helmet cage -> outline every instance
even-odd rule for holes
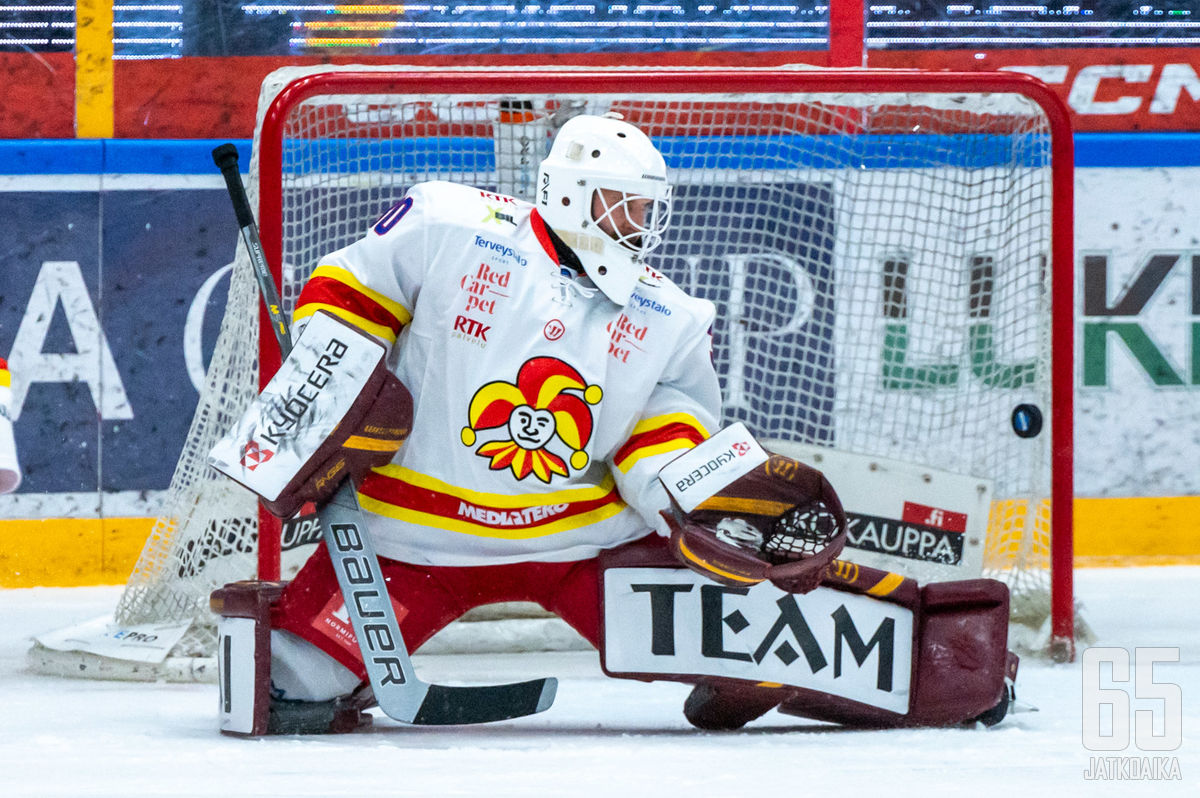
[[[661,244],[671,216],[671,188],[669,184],[639,180],[637,186],[627,186],[624,190],[612,184],[625,181],[606,181],[604,186],[593,189],[591,207],[592,221],[603,229],[606,222],[611,231],[605,231],[615,243],[632,253],[639,261]],[[606,191],[618,194],[619,198],[610,205]],[[645,204],[644,211],[635,210],[641,203]]]

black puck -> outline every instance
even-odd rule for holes
[[[1016,436],[1023,438],[1031,438],[1036,436],[1041,432],[1043,425],[1043,417],[1041,411],[1036,405],[1028,404],[1018,404],[1012,412],[1011,423]]]

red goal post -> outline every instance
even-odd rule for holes
[[[329,108],[330,98],[351,97],[370,106],[369,97],[451,98],[468,107],[474,97],[483,105],[498,98],[610,97],[634,123],[647,125],[654,137],[698,137],[709,144],[724,136],[770,136],[782,130],[769,111],[782,111],[786,96],[815,97],[814,106],[830,118],[804,134],[814,137],[941,137],[1006,135],[1008,112],[973,107],[971,98],[1020,97],[1045,118],[1035,135],[1046,137],[1050,193],[1048,243],[1045,253],[1050,293],[1049,446],[1049,612],[1056,659],[1073,656],[1074,618],[1072,567],[1073,148],[1068,115],[1060,100],[1038,80],[1018,73],[966,73],[870,70],[766,69],[519,69],[422,70],[399,67],[384,71],[353,70],[310,73],[289,82],[273,99],[261,119],[257,156],[260,223],[267,260],[275,267],[290,256],[285,247],[284,178],[298,167],[285,159],[289,140],[312,134],[294,129],[294,113],[315,100]],[[941,117],[923,117],[923,130],[906,129],[905,99],[944,97],[951,108],[959,97],[961,109]],[[279,572],[278,536],[260,536],[260,576],[273,579]],[[279,362],[272,335],[260,335],[261,379],[267,379]],[[491,123],[467,115],[462,122],[447,122],[445,134],[459,136],[477,135]],[[431,135],[417,115],[383,128],[387,135]],[[884,99],[870,109],[853,102],[837,112],[841,100],[874,95]],[[636,100],[650,92],[655,99],[639,110]],[[666,97],[677,97],[684,108],[672,108]],[[369,135],[365,129],[336,135]],[[757,116],[746,109],[757,105]]]

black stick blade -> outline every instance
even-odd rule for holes
[[[552,677],[505,685],[455,687],[432,684],[412,723],[416,725],[460,725],[486,723],[531,715],[548,709],[554,701],[558,681]]]

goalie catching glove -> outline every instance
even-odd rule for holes
[[[671,531],[671,547],[677,558],[690,568],[723,585],[747,587],[765,580],[788,592],[804,593],[818,587],[828,565],[843,549],[848,529],[845,514],[836,494],[821,472],[788,457],[766,453],[740,422],[725,429],[665,466],[658,475],[672,500],[672,512],[662,514]]]
[[[259,495],[268,511],[281,518],[290,518],[305,502],[324,503],[347,476],[357,480],[373,468],[390,462],[410,431],[414,405],[409,391],[386,367],[384,345],[324,311],[313,315],[278,372],[233,428],[211,451],[210,464]]]

